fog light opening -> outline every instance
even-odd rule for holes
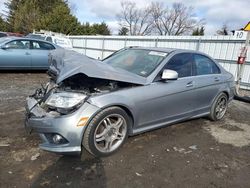
[[[64,138],[61,136],[57,134],[55,134],[52,138],[52,139],[55,144],[59,144],[63,142]]]
[[[44,135],[49,143],[52,144],[67,144],[68,142],[64,137],[59,134],[55,133],[45,133]]]

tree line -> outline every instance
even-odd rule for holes
[[[121,10],[117,17],[118,22],[120,26],[119,35],[176,35],[174,36],[183,35],[193,35],[195,36],[204,35],[206,22],[204,18],[198,18],[193,7],[187,6],[183,3],[174,3],[170,6],[168,6],[162,2],[152,2],[148,5],[143,7],[137,5],[137,3],[125,0],[121,2]],[[225,22],[221,28],[215,32],[218,35],[229,35],[230,31],[226,23]]]
[[[119,32],[122,35],[126,34],[133,35],[150,35],[154,34],[159,35],[191,35],[189,34],[198,35],[204,35],[204,27],[205,23],[204,19],[200,19],[196,16],[192,7],[185,6],[183,3],[173,3],[170,7],[161,2],[151,2],[151,4],[141,8],[134,2],[128,1],[122,1],[121,4],[121,12],[117,16],[118,21],[121,28]]]
[[[75,35],[110,35],[110,30],[108,26],[105,22],[92,24],[88,23],[80,23],[76,17],[72,13],[70,9],[69,4],[67,0],[10,0],[5,3],[7,9],[6,18],[5,20],[1,15],[0,20],[0,30],[5,31],[14,32],[18,32],[26,34],[31,32],[34,30],[38,30],[43,29],[66,34]]]
[[[41,29],[73,35],[110,35],[111,33],[110,29],[105,22],[91,24],[87,22],[85,23],[80,23],[76,17],[72,14],[68,0],[8,0],[5,4],[7,11],[5,19],[0,15],[0,31],[18,32],[26,34],[31,32],[34,30],[39,30]],[[138,6],[135,2],[127,1],[126,0],[121,2],[121,9],[120,14],[116,15],[117,21],[120,27],[118,34],[121,35],[195,35],[204,35],[205,29],[205,20],[197,17],[193,8],[182,3],[173,3],[172,6],[166,6],[166,4],[159,2],[154,2],[144,7]],[[217,34],[222,35],[228,35],[229,33],[227,25],[223,25],[222,29],[217,31]]]

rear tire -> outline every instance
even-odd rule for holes
[[[103,157],[108,156],[116,152],[123,145],[126,140],[128,136],[128,129],[130,118],[124,110],[118,107],[110,107],[103,110],[96,115],[90,122],[84,134],[82,144],[85,149],[96,157]]]
[[[211,108],[209,117],[212,121],[216,121],[221,120],[224,116],[226,112],[228,105],[228,98],[226,94],[224,93],[220,93],[216,98],[213,103]]]

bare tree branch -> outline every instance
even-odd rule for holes
[[[186,7],[184,4],[180,3],[174,3],[172,7],[171,8],[165,7],[162,3],[156,2],[155,3],[151,3],[152,15],[156,32],[160,34],[161,35],[178,35],[187,34],[193,31],[195,27],[199,26],[204,24],[203,21],[199,20],[196,18],[192,7]]]
[[[122,1],[121,4],[121,13],[117,15],[117,17],[119,21],[119,25],[128,29],[130,35],[147,35],[151,33],[151,31],[153,23],[154,22],[150,21],[151,15],[151,11],[150,7],[141,8],[141,9],[136,6],[136,3],[128,1]]]
[[[130,35],[148,35],[152,34],[167,35],[176,35],[191,34],[195,28],[200,27],[204,25],[204,20],[198,20],[194,13],[193,7],[188,7],[181,3],[174,3],[170,8],[159,2],[152,2],[149,6],[142,8],[137,7],[136,3],[128,1],[121,1],[121,13],[117,15],[119,22],[120,26],[128,29]]]
[[[220,35],[229,35],[229,31],[227,23],[224,23],[221,29],[216,31],[217,34]]]

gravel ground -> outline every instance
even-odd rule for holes
[[[126,187],[130,188],[147,187],[179,187],[183,188],[188,187],[208,187],[243,188],[250,187],[250,104],[234,101],[230,104],[228,112],[224,120],[216,123],[204,118],[197,119],[177,124],[129,138],[127,142],[120,151],[109,157],[100,159],[96,158],[82,159],[79,157],[62,156],[40,150],[38,147],[40,140],[36,134],[29,135],[25,132],[24,127],[25,98],[35,90],[42,83],[44,83],[49,79],[44,72],[20,73],[12,73],[0,72],[0,79],[0,187],[83,187]]]

